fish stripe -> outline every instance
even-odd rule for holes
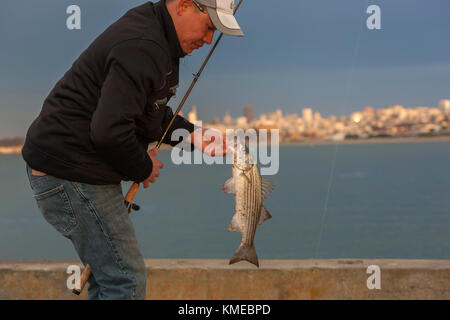
[[[250,226],[249,231],[250,239],[253,239],[254,233],[254,227],[253,229],[254,223],[254,212],[253,203],[254,193],[253,174],[253,170],[251,170],[250,173],[250,179],[251,183],[250,190],[251,194],[249,206],[249,211],[251,214],[250,222]]]
[[[257,178],[255,174],[255,166],[249,172],[249,179],[245,181],[246,191],[245,200],[245,207],[247,215],[247,222],[248,222],[246,230],[245,241],[246,244],[251,245],[253,241],[256,230],[258,214],[256,211],[258,206],[257,203],[258,199],[257,195],[258,183]]]
[[[252,195],[251,188],[251,182],[250,184],[246,178],[246,198],[245,205],[247,216],[248,226],[247,230],[246,239],[247,244],[249,244],[251,241],[251,230],[252,222],[251,220],[252,216],[252,212],[249,210],[251,209],[249,203],[250,199]],[[251,174],[249,178],[250,180],[251,178]]]

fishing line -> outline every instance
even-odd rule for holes
[[[329,179],[328,187],[324,206],[324,210],[322,215],[321,226],[320,230],[318,243],[317,243],[315,252],[314,257],[314,259],[317,259],[318,250],[319,250],[322,238],[324,226],[325,217],[327,212],[328,206],[329,197],[333,180],[335,167],[337,151],[338,149],[338,145],[336,142],[333,154],[332,164]]]
[[[332,185],[334,178],[334,174],[336,162],[337,154],[339,146],[337,140],[334,144],[335,147],[333,153],[328,185],[327,192],[325,199],[324,207],[321,220],[321,224],[319,234],[319,238],[315,248],[314,259],[316,259],[319,251],[322,240],[325,223],[326,216],[328,211],[328,207],[331,190]],[[358,35],[353,53],[352,62],[348,77],[347,78],[346,92],[345,105],[347,105],[349,98],[352,85],[352,80],[356,62],[359,52],[360,46],[361,34],[365,26],[364,21],[367,17],[363,14],[363,21],[361,24],[361,28],[358,33]],[[366,0],[366,7],[369,3],[369,0]]]

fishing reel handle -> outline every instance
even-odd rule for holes
[[[128,213],[130,214],[132,209],[137,210],[139,210],[139,206],[136,205],[132,203],[133,200],[136,194],[139,189],[139,183],[134,182],[127,193],[124,200],[125,204],[126,205],[128,209]]]

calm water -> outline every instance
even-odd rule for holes
[[[264,201],[273,218],[258,228],[255,241],[259,259],[355,258],[389,258],[450,259],[450,142],[429,143],[420,143],[299,147],[282,147],[280,151],[280,170],[277,176],[267,176],[276,186],[272,194]],[[145,190],[141,188],[135,200],[143,208],[132,216],[141,250],[145,258],[230,258],[240,242],[240,234],[225,230],[234,212],[234,199],[219,188],[231,174],[230,165],[188,165],[176,166],[170,163],[170,151],[160,151],[160,157],[165,164],[158,183]],[[44,220],[34,202],[25,172],[25,165],[20,155],[2,155],[0,159],[0,259],[59,259],[78,258],[69,240],[62,237]],[[333,179],[329,180],[335,155]],[[128,191],[129,183],[123,185],[124,192]]]

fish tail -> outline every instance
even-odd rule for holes
[[[229,264],[233,264],[238,262],[241,261],[247,261],[253,264],[259,268],[259,264],[258,259],[254,245],[248,246],[250,245],[241,244],[229,262]]]

